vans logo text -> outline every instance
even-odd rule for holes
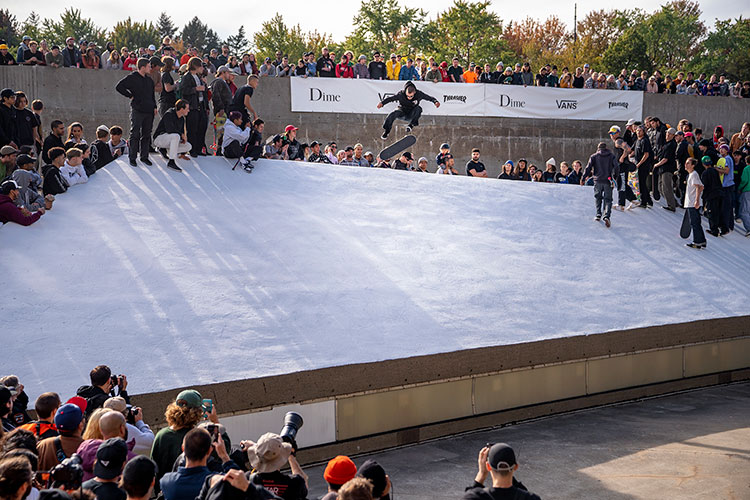
[[[577,101],[575,100],[556,100],[556,102],[558,109],[573,109],[573,110],[577,109]]]

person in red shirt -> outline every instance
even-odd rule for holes
[[[346,54],[343,54],[340,63],[336,65],[335,69],[337,78],[353,78],[353,70],[351,66],[349,66],[349,62],[348,58]]]
[[[123,62],[123,69],[127,71],[135,71],[137,66],[137,58],[135,52],[130,52],[127,58]]]
[[[12,180],[8,180],[0,184],[0,223],[14,222],[24,226],[29,226],[38,220],[44,213],[44,209],[41,208],[33,214],[24,208],[18,208],[14,202],[19,196],[20,189],[16,182]]]

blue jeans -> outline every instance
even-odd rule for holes
[[[598,183],[594,185],[594,190],[596,205],[596,211],[598,216],[602,216],[602,204],[604,213],[603,218],[610,218],[613,198],[612,187],[610,184],[604,184]]]
[[[750,191],[745,191],[747,192],[740,193],[740,210],[739,215],[743,223],[744,228],[746,231],[750,231]]]

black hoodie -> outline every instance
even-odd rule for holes
[[[417,89],[413,82],[408,81],[405,85],[403,90],[394,95],[387,97],[381,101],[381,104],[385,105],[392,102],[397,101],[400,109],[406,112],[410,112],[417,106],[421,100],[427,100],[434,103],[439,102],[435,98]],[[417,91],[412,99],[408,99],[405,91],[411,87]]]
[[[87,400],[87,405],[85,414],[87,419],[96,409],[103,407],[104,402],[111,396],[106,393],[98,386],[82,386],[78,388],[76,395],[82,397]],[[127,404],[131,404],[126,391],[121,391],[118,395],[124,398]]]

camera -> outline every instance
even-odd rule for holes
[[[68,491],[80,488],[82,484],[84,471],[83,471],[81,458],[78,454],[74,454],[70,457],[65,459],[51,470],[50,474],[48,487],[53,488],[63,488]]]
[[[299,430],[304,425],[303,417],[298,413],[290,411],[285,414],[284,421],[284,425],[280,433],[280,437],[286,442],[292,444],[295,450],[297,449],[296,436]]]

